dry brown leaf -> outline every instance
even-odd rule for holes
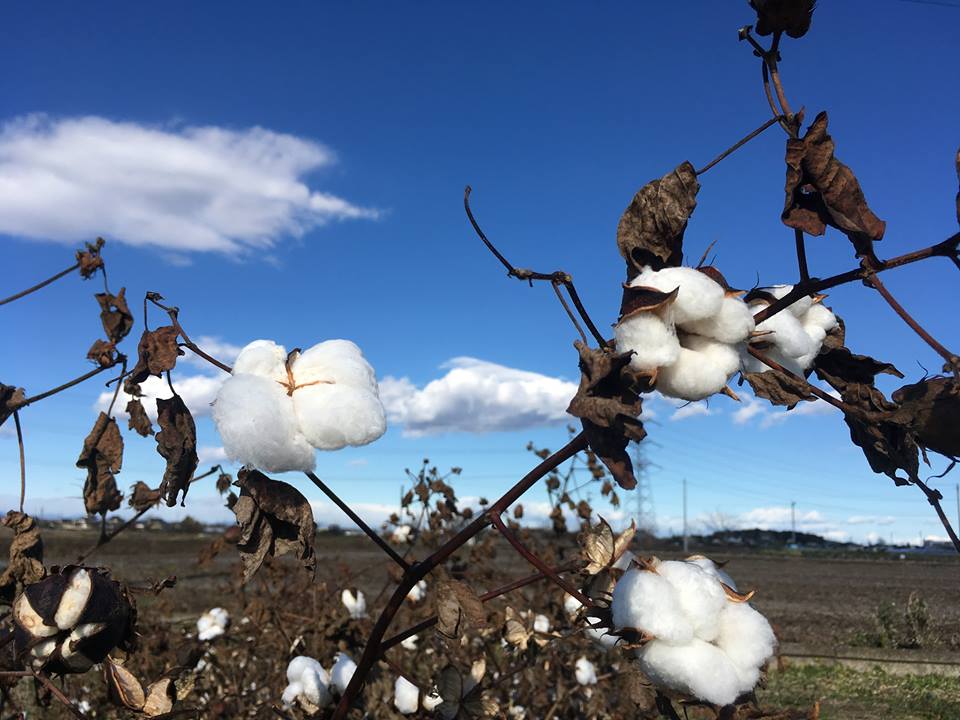
[[[115,345],[128,335],[134,324],[134,318],[128,307],[125,296],[125,288],[121,288],[120,292],[115,296],[109,293],[97,293],[95,296],[101,308],[100,318],[108,340]]]
[[[815,5],[815,0],[750,0],[750,5],[757,13],[756,33],[762,36],[767,36],[774,32],[782,32],[793,38],[799,38],[806,34],[810,26]]]
[[[216,489],[221,495],[227,492],[233,483],[233,477],[228,473],[221,471],[218,476],[216,482]]]
[[[313,572],[315,567],[314,544],[316,528],[310,503],[300,492],[290,485],[269,478],[258,471],[244,468],[240,471],[236,483],[241,489],[240,495],[232,509],[241,528],[240,540],[237,546],[244,566],[244,582],[249,581],[261,566],[266,557],[293,553],[308,571]]]
[[[140,683],[134,675],[121,665],[108,659],[103,663],[105,682],[110,700],[116,705],[136,711],[142,711],[146,699],[144,691]]]
[[[14,386],[10,386],[0,383],[0,427],[4,423],[13,412],[23,405],[25,398],[25,392],[23,388],[18,388]]]
[[[153,507],[158,503],[161,497],[161,493],[160,489],[151,489],[147,484],[142,481],[138,481],[132,488],[128,500],[129,505],[137,511],[141,512]]]
[[[117,355],[115,345],[111,342],[99,339],[93,343],[85,357],[101,367],[111,367],[117,363]]]
[[[619,323],[640,312],[653,312],[664,313],[677,298],[679,287],[668,293],[651,287],[635,286],[624,284],[620,312]]]
[[[147,717],[154,717],[172,712],[175,700],[177,699],[177,694],[175,685],[172,679],[168,678],[162,678],[148,685],[145,701],[142,710]]]
[[[198,463],[198,456],[196,450],[196,430],[193,418],[180,396],[175,394],[169,399],[157,398],[158,422],[161,431],[156,434],[157,451],[167,462],[166,469],[159,488],[169,508],[176,505],[178,496],[182,491],[182,502],[185,498]]]
[[[790,410],[801,401],[816,401],[817,397],[809,391],[808,383],[800,381],[775,369],[771,368],[763,372],[750,373],[746,372],[741,373],[742,377],[748,382],[755,396],[768,400],[773,405],[785,406]]]
[[[435,593],[438,619],[437,627],[440,633],[451,638],[457,638],[463,633],[466,625],[476,628],[486,627],[487,623],[486,609],[480,599],[465,583],[455,580],[445,580],[439,582]]]
[[[0,599],[10,605],[18,593],[22,591],[24,586],[37,582],[46,576],[46,570],[43,563],[43,543],[39,526],[34,518],[24,513],[10,510],[1,523],[13,530],[14,535],[9,548],[9,563],[0,576]]]
[[[782,220],[786,225],[812,235],[823,235],[827,224],[847,234],[859,256],[873,256],[872,242],[882,239],[885,231],[885,223],[874,215],[868,206],[859,183],[850,168],[835,158],[833,140],[827,132],[827,113],[820,112],[802,139],[788,139],[786,157],[786,197]]]
[[[960,386],[954,378],[938,376],[913,384],[903,386],[892,394],[892,399],[900,406],[896,413],[903,423],[907,424],[919,444],[923,447],[951,458],[960,458]]]
[[[152,424],[139,398],[134,397],[127,403],[126,410],[128,417],[128,429],[134,430],[143,437],[146,437],[154,434]]]
[[[509,643],[515,646],[522,652],[526,651],[529,643],[534,634],[533,630],[521,615],[510,606],[507,606],[505,610],[505,620],[503,634],[505,640]]]
[[[579,341],[574,344],[580,355],[581,380],[577,393],[568,406],[567,412],[581,419],[591,449],[603,462],[619,485],[625,489],[632,489],[636,484],[631,461],[625,449],[630,440],[639,441],[647,436],[639,417],[643,403],[633,387],[634,379],[627,369],[631,353],[618,354],[608,349],[592,349]]]
[[[160,377],[162,373],[171,370],[175,367],[178,357],[183,354],[177,343],[178,332],[174,326],[162,326],[153,331],[147,330],[143,333],[138,345],[138,362],[125,382],[131,384],[140,384],[151,375]]]
[[[103,267],[103,261],[100,252],[102,247],[105,243],[103,238],[98,237],[94,244],[86,243],[86,250],[76,252],[76,259],[79,265],[79,272],[84,279],[88,279],[99,269]]]
[[[617,241],[620,252],[627,263],[628,279],[636,276],[644,266],[651,266],[656,270],[669,266],[679,266],[683,261],[683,236],[689,218],[696,206],[696,195],[700,188],[693,166],[687,161],[665,175],[645,185],[637,192],[620,219],[617,234]]]
[[[84,446],[75,466],[87,469],[87,477],[84,487],[84,503],[87,514],[105,513],[119,508],[123,497],[117,487],[114,475],[120,471],[122,465],[123,447],[123,439],[115,420],[102,411],[84,442]]]

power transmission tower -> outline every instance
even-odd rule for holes
[[[648,473],[648,463],[639,443],[634,443],[634,455],[633,460],[635,476],[637,480],[637,485],[633,492],[634,496],[634,513],[638,529],[641,533],[647,533],[652,536],[656,533],[656,520],[652,490]]]

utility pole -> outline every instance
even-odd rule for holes
[[[956,492],[957,512],[957,517],[958,527],[960,527],[960,482],[955,485]]]
[[[689,548],[687,514],[687,481],[685,477],[682,484],[683,492],[683,552],[686,554],[689,550]]]
[[[635,514],[638,530],[651,537],[656,534],[656,519],[651,485],[647,468],[649,464],[644,456],[643,450],[640,443],[635,443],[633,460],[634,472],[637,482],[633,495],[635,506]]]
[[[796,502],[791,500],[791,544],[795,545],[797,541],[796,538],[796,525],[795,512]]]

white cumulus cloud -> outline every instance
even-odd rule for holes
[[[284,236],[298,236],[329,221],[376,217],[376,212],[307,186],[304,177],[336,162],[332,151],[313,141],[257,127],[239,130],[216,127],[157,127],[90,116],[66,118],[32,115],[12,119],[0,126],[0,233],[32,239],[71,242],[93,239],[97,235],[132,245],[160,247],[169,252],[208,251],[235,253],[254,248],[268,248]]]
[[[577,390],[577,384],[563,379],[509,367],[469,357],[457,357],[444,364],[447,373],[419,388],[407,378],[386,377],[380,383],[381,396],[390,421],[403,425],[406,435],[424,435],[455,431],[474,433],[526,429],[531,427],[564,423],[573,419],[564,411]]]
[[[196,417],[210,415],[211,405],[222,383],[227,377],[227,373],[219,372],[216,376],[198,375],[181,375],[172,379],[174,387],[192,414]],[[165,378],[151,376],[140,385],[143,396],[141,401],[151,421],[155,422],[157,417],[156,398],[170,398],[172,393]],[[113,397],[113,391],[104,391],[98,397],[93,409],[106,411]],[[127,416],[124,410],[131,397],[121,390],[114,409],[116,416]]]

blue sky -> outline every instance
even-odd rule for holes
[[[526,441],[557,448],[565,438],[561,381],[577,381],[574,334],[549,288],[510,282],[471,232],[461,209],[463,185],[474,186],[473,207],[488,233],[515,265],[572,272],[585,303],[601,327],[615,321],[624,269],[615,245],[616,220],[638,187],[687,159],[699,166],[767,118],[756,60],[735,32],[752,18],[746,3],[464,4],[457,3],[168,4],[149,7],[117,3],[18,5],[5,12],[0,160],[0,226],[9,268],[2,287],[12,292],[67,265],[77,242],[104,233],[110,283],[135,299],[154,289],[182,308],[184,327],[225,351],[264,336],[294,347],[341,336],[355,340],[398,396],[420,402],[418,421],[394,422],[375,445],[318,457],[318,472],[377,520],[397,498],[403,470],[423,458],[466,468],[456,487],[462,496],[496,495],[531,465]],[[783,45],[783,78],[793,106],[828,110],[839,156],[856,170],[873,209],[889,224],[879,252],[891,256],[941,240],[957,230],[953,207],[960,98],[954,91],[957,8],[892,0],[823,2],[807,37]],[[904,539],[944,534],[920,493],[873,475],[833,411],[781,414],[720,397],[699,414],[652,402],[650,481],[662,530],[679,527],[681,478],[689,481],[691,517],[723,514],[739,522],[782,526],[795,499],[805,528],[862,539],[873,533]],[[792,234],[778,221],[783,199],[783,135],[775,127],[706,174],[685,243],[690,262],[711,242],[726,277],[741,287],[794,280]],[[2,380],[37,392],[85,371],[84,352],[100,332],[94,293],[100,284],[72,277],[6,308]],[[80,507],[81,472],[72,466],[103,386],[93,381],[25,411],[30,497],[46,509]],[[895,362],[911,380],[940,363],[877,298],[859,286],[835,290],[827,302],[846,320],[850,347]],[[937,309],[957,301],[955,276],[944,262],[890,272],[886,284],[939,337],[955,345],[955,320]],[[812,273],[823,276],[855,266],[847,240],[830,232],[809,242]],[[122,484],[160,478],[152,441],[129,436]],[[520,382],[531,394],[497,403],[450,381],[456,371],[489,384]],[[211,370],[185,362],[176,375],[203,399],[215,382]],[[5,426],[0,433],[0,468],[12,489],[17,472],[16,445]],[[192,491],[187,512],[221,518],[210,492]],[[199,418],[200,444],[215,449],[220,443],[208,418]],[[336,517],[318,503],[318,520]]]

